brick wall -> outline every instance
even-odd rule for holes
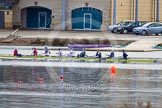
[[[13,15],[12,10],[6,10],[5,13],[5,28],[8,29],[12,28],[12,24],[13,26],[12,21],[12,17]]]

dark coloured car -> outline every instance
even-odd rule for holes
[[[121,26],[126,26],[135,22],[134,20],[123,20],[125,21],[121,21],[120,23],[113,25],[108,26],[107,30],[113,32],[111,33],[116,33],[117,32],[117,28]]]
[[[135,22],[126,26],[121,26],[117,28],[117,32],[125,34],[132,32],[133,32],[133,30],[134,28],[143,26],[146,22],[144,21],[137,21],[139,22]]]

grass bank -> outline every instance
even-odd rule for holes
[[[55,38],[51,39],[43,38],[18,38],[9,43],[4,43],[0,42],[1,45],[8,45],[23,46],[42,46],[46,45],[51,46],[67,46],[69,44],[105,44],[120,45],[124,46],[129,44],[133,42],[134,41],[128,40],[113,40],[103,39],[105,38],[101,39],[94,38],[90,39],[78,39],[74,38],[76,39],[72,38]],[[1,41],[2,39],[2,38],[0,39]]]

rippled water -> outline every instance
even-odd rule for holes
[[[137,68],[131,69],[127,68],[123,69],[121,68],[117,69],[116,75],[110,75],[110,67],[106,68],[106,67],[102,68],[98,66],[88,67],[84,67],[78,64],[78,67],[68,66],[59,66],[59,64],[54,66],[45,66],[41,65],[20,65],[8,64],[0,66],[0,107],[3,108],[65,108],[113,108],[122,107],[126,104],[131,106],[131,108],[136,108],[138,101],[143,101],[144,106],[147,102],[151,102],[151,105],[156,108],[160,108],[162,99],[162,69],[147,69]]]

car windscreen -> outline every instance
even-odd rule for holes
[[[130,21],[124,21],[126,22],[122,22],[121,25],[128,26],[134,23],[132,20],[132,22]]]
[[[121,24],[125,21],[120,21],[122,22],[117,23],[117,25],[123,25]]]
[[[147,23],[145,22],[139,22],[139,27],[143,26],[143,25]]]
[[[141,27],[146,27],[150,25],[151,24],[153,23],[147,23],[145,24]]]

